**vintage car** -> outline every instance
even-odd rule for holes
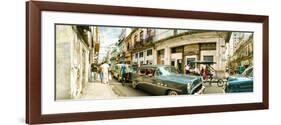
[[[144,90],[152,94],[157,95],[170,95],[189,94],[193,94],[202,88],[202,81],[201,77],[189,75],[179,74],[175,68],[176,67],[164,65],[145,65],[143,66],[139,67],[137,72],[134,74],[132,83],[132,87],[135,88],[139,88]]]
[[[113,78],[114,78],[118,79],[119,77],[120,70],[121,64],[113,64],[115,65],[111,65],[111,69],[110,67],[111,71]]]
[[[125,75],[123,79],[122,79],[121,75],[122,77],[121,71],[120,69],[118,81],[121,81],[123,86],[124,84],[124,83],[128,82],[132,82],[132,78],[133,74],[135,74],[137,70],[137,66],[135,65],[125,65],[126,69],[125,70]]]
[[[253,67],[251,66],[246,69],[245,70],[242,74],[237,75],[229,76],[227,80],[228,80],[227,85],[225,91],[227,93],[244,92],[253,92]]]
[[[112,67],[112,71],[113,77],[119,81],[122,81],[122,83],[127,82],[131,82],[132,80],[132,73],[135,73],[136,71],[137,70],[135,65],[119,64],[114,65]],[[121,68],[123,65],[127,68],[125,70],[126,74],[125,75],[125,79],[122,80]]]

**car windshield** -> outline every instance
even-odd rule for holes
[[[247,68],[242,74],[243,76],[248,77],[253,77],[253,68],[251,67],[249,68]]]
[[[127,70],[129,71],[127,72],[136,72],[137,70],[137,68],[132,66],[128,66]]]
[[[176,71],[175,67],[169,66],[161,68],[160,69],[158,72],[158,75],[165,75],[178,74],[177,69]]]

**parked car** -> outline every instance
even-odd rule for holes
[[[126,82],[130,82],[132,81],[132,77],[131,79],[133,73],[135,73],[137,69],[138,68],[134,65],[121,64],[117,64],[112,66],[112,71],[113,77],[119,81]],[[125,78],[126,79],[122,80],[122,74],[121,70],[122,66],[123,65],[126,67],[125,72],[126,72],[125,77]]]
[[[121,68],[121,64],[114,64],[113,66],[112,64],[111,71],[113,78],[117,79],[118,80],[120,73]]]
[[[134,88],[139,88],[144,90],[152,94],[157,95],[170,95],[189,94],[193,94],[202,88],[202,78],[198,76],[187,75],[183,74],[179,74],[175,68],[176,67],[164,65],[145,65],[140,67],[139,67],[136,73],[133,77],[132,86]]]
[[[132,78],[133,74],[135,74],[137,71],[137,66],[135,65],[127,65],[126,68],[126,76],[125,74],[126,77],[124,82],[132,82]]]
[[[243,92],[253,92],[253,67],[251,66],[246,69],[245,69],[243,73],[238,75],[229,76],[227,80],[228,80],[228,81],[225,91],[226,93]]]

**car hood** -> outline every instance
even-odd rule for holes
[[[193,81],[200,78],[201,77],[188,75],[180,74],[172,74],[174,75],[170,75],[160,76],[158,77],[159,79],[172,82],[179,83],[183,84],[192,83],[192,81]]]
[[[228,82],[233,83],[240,81],[248,81],[253,79],[251,77],[247,77],[240,75],[235,75],[233,76],[229,76],[228,78]]]

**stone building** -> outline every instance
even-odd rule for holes
[[[178,69],[183,72],[184,69],[184,65],[188,64],[191,61],[212,61],[217,63],[212,66],[217,70],[224,70],[225,68],[225,62],[226,60],[223,55],[226,51],[225,47],[225,43],[229,41],[230,32],[224,32],[204,31],[190,31],[186,32],[183,32],[161,40],[155,42],[155,46],[157,53],[154,63],[158,64],[171,65],[175,66]]]
[[[226,45],[230,38],[231,32],[226,32],[204,31],[187,30],[165,29],[161,29],[139,28],[134,28],[129,36],[128,42],[130,49],[128,49],[131,54],[133,64],[143,65],[150,64],[159,64],[170,65],[175,66],[178,70],[183,72],[184,68],[184,65],[188,64],[191,61],[213,61],[217,63],[213,66],[218,70],[225,70],[226,58],[224,54],[226,50]]]
[[[231,37],[233,42],[234,46],[231,51],[233,53],[229,53],[229,60],[228,64],[231,68],[235,70],[238,66],[248,66],[253,65],[253,47],[253,33],[243,33],[243,35],[240,35],[239,39],[237,41],[234,35]]]
[[[130,39],[128,39],[132,42],[128,42],[131,46],[129,50],[131,54],[132,64],[137,64],[138,66],[146,64],[153,64],[153,51],[155,54],[154,47],[154,43],[153,45],[154,40],[153,39],[155,35],[155,31],[154,29],[146,28],[135,28],[129,36],[130,36]]]
[[[96,40],[93,28],[86,26],[59,25],[56,25],[56,100],[65,99],[78,98],[83,91],[83,87],[87,84],[90,72],[90,65],[94,60],[93,58],[95,53],[93,49],[95,47],[94,42]]]

